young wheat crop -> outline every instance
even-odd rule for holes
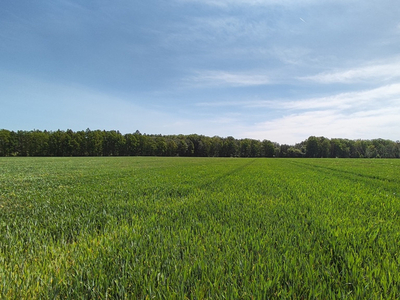
[[[301,299],[355,299],[400,298],[400,262],[400,160],[278,159],[233,159],[211,158],[100,157],[96,158],[0,158],[0,299],[73,299],[77,298],[108,299],[270,299],[280,298]]]

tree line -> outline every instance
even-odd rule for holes
[[[284,157],[369,158],[400,158],[400,142],[382,139],[365,140],[333,139],[311,136],[306,140],[294,145],[280,144],[269,140],[239,139],[232,137],[207,136],[194,134],[188,135],[163,135],[141,134],[138,130],[134,133],[122,134],[118,131],[93,130],[77,131],[68,130],[46,131],[35,130],[31,131],[13,131],[2,129],[0,133],[0,156],[146,156],[182,156],[205,157]]]

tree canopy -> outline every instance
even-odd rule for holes
[[[400,142],[382,139],[364,140],[353,140],[337,138],[331,139],[320,137],[311,136],[306,140],[294,145],[280,144],[268,140],[242,139],[236,139],[232,137],[207,136],[194,134],[188,135],[155,135],[141,134],[138,130],[134,133],[122,134],[118,131],[92,130],[79,131],[75,132],[71,130],[43,131],[36,130],[30,131],[13,131],[2,129],[0,133],[0,156],[145,156],[185,156],[208,157],[306,157],[315,158],[319,157],[362,158],[400,158]]]

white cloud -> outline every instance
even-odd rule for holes
[[[334,109],[338,110],[353,109],[360,109],[382,107],[383,104],[388,105],[394,102],[398,103],[400,99],[400,84],[393,84],[369,90],[346,93],[342,93],[337,95],[332,96],[287,102],[283,103],[283,107],[287,109],[307,110],[324,109]]]
[[[324,136],[330,138],[368,139],[377,138],[385,138],[393,140],[398,140],[398,129],[400,126],[400,121],[399,117],[400,111],[400,105],[395,107],[380,109],[381,110],[357,112],[349,115],[340,113],[334,110],[312,111],[288,115],[278,119],[260,123],[248,128],[241,135],[259,139],[268,139],[282,143],[294,144],[304,140],[311,135],[320,136]]]
[[[242,111],[246,108],[255,108],[262,112],[263,108],[274,115],[281,114],[281,116],[265,121],[259,120],[252,124],[240,123],[240,119],[234,123],[239,138],[244,137],[259,139],[268,139],[281,143],[294,144],[304,140],[311,135],[322,136],[333,138],[337,137],[355,139],[385,138],[394,140],[398,140],[398,128],[400,128],[400,84],[392,84],[373,89],[348,93],[342,93],[331,96],[298,100],[285,101],[283,100],[219,102],[213,103],[203,103],[197,104],[204,107],[211,106],[221,107],[230,105]]]
[[[211,71],[204,71],[196,73],[198,74],[185,80],[190,84],[201,87],[224,87],[228,86],[233,87],[248,86],[267,85],[272,83],[269,76],[260,73],[240,72]]]
[[[300,80],[312,81],[325,84],[334,83],[351,83],[369,80],[389,80],[395,78],[400,77],[400,59],[396,58],[389,62],[374,64],[357,68],[342,70],[331,72],[325,72],[310,76],[300,77]]]
[[[339,94],[330,96],[295,100],[286,100],[282,99],[276,100],[261,100],[239,101],[201,102],[196,104],[197,106],[208,107],[224,107],[253,108],[260,108],[281,109],[293,111],[294,110],[304,111],[309,110],[322,110],[330,109],[339,111],[352,109],[352,110],[381,107],[391,105],[397,105],[400,101],[400,84],[392,84],[373,89]]]

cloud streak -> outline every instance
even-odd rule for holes
[[[196,104],[197,106],[210,107],[228,107],[230,106],[242,108],[265,108],[291,110],[303,110],[321,110],[326,109],[343,110],[376,107],[380,107],[383,105],[388,105],[400,103],[400,84],[392,84],[373,89],[339,94],[330,96],[295,100],[287,100],[283,99],[275,100],[259,100],[223,102],[200,102]]]
[[[396,103],[400,100],[400,84],[392,84],[373,89],[362,91],[346,93],[342,93],[337,95],[325,97],[310,99],[295,101],[290,101],[282,104],[283,108],[294,110],[308,110],[325,109],[329,108],[339,110],[352,109],[358,108],[358,109],[374,107],[380,107],[384,104],[388,105]]]
[[[377,79],[385,81],[400,77],[400,59],[396,59],[391,62],[384,63],[366,66],[361,67],[352,69],[335,71],[333,72],[325,72],[310,76],[299,77],[300,80],[311,81],[324,84],[338,83],[342,83],[351,84],[356,82],[360,82],[370,80],[375,80]]]
[[[186,79],[186,82],[195,86],[202,87],[240,87],[251,86],[268,85],[272,83],[268,75],[260,73],[233,72],[221,71],[202,71],[193,76]]]
[[[392,108],[386,108],[360,112],[356,112],[352,114],[343,114],[333,110],[311,111],[288,115],[281,118],[259,123],[243,132],[242,135],[260,139],[267,138],[277,142],[293,144],[304,140],[311,135],[320,136],[324,136],[330,138],[338,138],[360,139],[383,138],[396,140],[398,129],[400,125],[400,121],[398,117],[400,113],[400,106],[398,105]]]
[[[280,114],[280,117],[274,117],[267,121],[257,120],[249,124],[242,122],[239,137],[249,137],[259,139],[268,139],[282,143],[293,144],[305,140],[309,135],[325,136],[331,138],[338,137],[354,139],[363,138],[376,138],[380,137],[395,140],[399,139],[398,132],[400,125],[400,84],[392,84],[373,89],[347,93],[342,93],[331,96],[298,100],[237,101],[233,102],[199,103],[198,105],[207,108],[233,106],[243,111],[247,109],[256,109],[259,113],[272,111],[275,116]]]

